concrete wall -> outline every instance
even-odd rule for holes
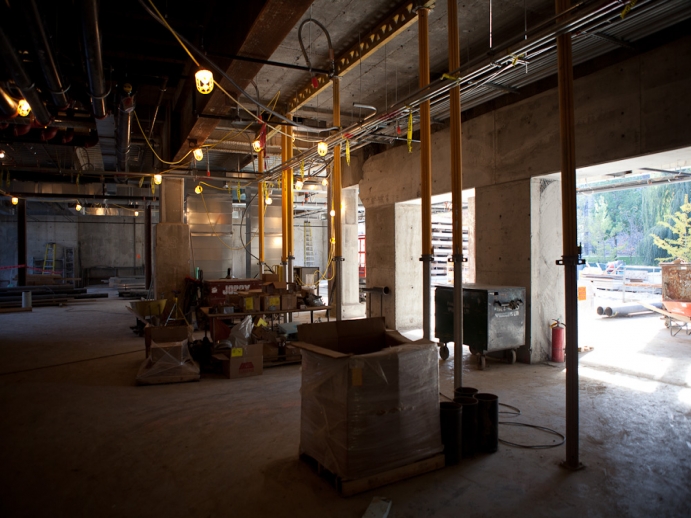
[[[420,206],[412,204],[398,204],[392,207],[382,207],[368,210],[366,221],[367,243],[366,247],[367,281],[368,286],[390,287],[391,294],[383,297],[381,303],[379,294],[367,294],[367,312],[373,316],[384,315],[387,327],[401,330],[419,328],[422,324],[422,264],[419,260],[421,252]]]
[[[684,102],[691,87],[691,35],[575,81],[576,155],[578,167],[582,167],[691,146],[691,103]],[[463,122],[463,188],[481,187],[559,172],[559,119],[558,96],[555,89]],[[406,146],[396,147],[368,159],[363,165],[363,178],[360,184],[360,198],[367,209],[415,199],[419,196],[420,144],[413,144],[413,154],[408,153]],[[433,194],[450,193],[450,138],[448,129],[432,134]]]
[[[142,211],[139,217],[59,216],[40,215],[32,216],[30,207],[27,223],[27,251],[29,266],[34,258],[42,264],[47,243],[57,243],[56,254],[58,260],[62,260],[64,248],[75,248],[75,275],[80,276],[81,269],[99,266],[122,267],[141,267],[144,263],[144,219]],[[17,264],[17,228],[16,216],[4,216],[0,221],[0,239],[3,244],[0,248],[0,266],[11,266]],[[16,275],[16,270],[0,270],[0,279],[9,280]]]

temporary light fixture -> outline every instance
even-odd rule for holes
[[[325,176],[325,178],[323,178],[322,182],[321,182],[323,186],[327,186],[328,184],[328,180]]]
[[[297,179],[295,183],[295,188],[298,190],[302,189],[303,185],[303,180],[301,179]]]
[[[25,99],[21,99],[18,104],[18,108],[17,111],[19,115],[23,117],[27,117],[31,111],[31,108],[29,104]]]
[[[19,201],[20,200],[16,197],[12,197],[11,200],[12,205],[17,205]]]
[[[197,194],[201,194],[203,192],[203,188],[199,183],[195,188],[195,193]]]
[[[252,143],[252,147],[255,152],[259,153],[262,149],[262,145],[260,139],[255,139]]]
[[[319,155],[323,157],[327,154],[328,150],[328,145],[326,142],[322,141],[318,143],[317,150]]]
[[[5,154],[4,150],[0,150],[0,159],[4,159],[5,158]]]
[[[79,212],[82,210],[82,207],[80,203],[78,201],[77,204],[75,205],[75,209],[78,213]]]
[[[201,147],[197,147],[193,152],[194,158],[198,161],[204,160],[203,159],[204,155],[203,151]]]
[[[336,213],[334,209],[333,209],[330,211],[330,215],[331,217],[335,217]]]
[[[156,185],[160,185],[162,182],[162,175],[160,174],[155,174],[154,177],[154,182]]]
[[[271,205],[273,201],[270,195],[267,195],[265,201],[265,202],[267,205]]]
[[[135,211],[134,214],[135,217],[138,217],[139,213],[138,211]]]
[[[195,73],[196,86],[198,91],[203,94],[210,94],[214,87],[213,74],[211,71],[204,69],[200,69]]]

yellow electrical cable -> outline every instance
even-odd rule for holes
[[[143,136],[146,143],[156,158],[161,162],[168,165],[178,165],[188,157],[194,150],[191,150],[186,154],[179,160],[174,162],[170,162],[163,159],[157,154],[146,135],[142,127],[135,109],[134,113],[137,124]]]
[[[178,36],[176,32],[168,23],[156,7],[152,0],[149,0],[149,2],[161,21],[171,33],[182,47],[198,68],[200,64]],[[243,105],[221,86],[221,84],[214,79],[214,85],[218,87],[223,93],[240,107],[258,121],[264,123],[264,121]],[[287,133],[267,123],[268,127],[277,132],[284,135],[289,136]],[[313,143],[315,141],[294,137],[303,142]]]

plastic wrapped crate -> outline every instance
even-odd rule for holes
[[[150,354],[141,366],[136,378],[137,383],[141,385],[147,385],[196,381],[200,379],[200,367],[192,358],[189,352],[187,339],[180,342],[151,343]]]
[[[359,478],[413,463],[442,452],[439,412],[437,347],[432,343],[411,342],[395,331],[386,331],[382,317],[362,320],[346,321],[298,326],[300,341],[292,344],[302,349],[302,399],[300,453],[308,455],[334,474],[345,479]]]

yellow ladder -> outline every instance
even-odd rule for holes
[[[44,256],[44,260],[42,274],[54,274],[55,272],[56,243],[47,243]]]

